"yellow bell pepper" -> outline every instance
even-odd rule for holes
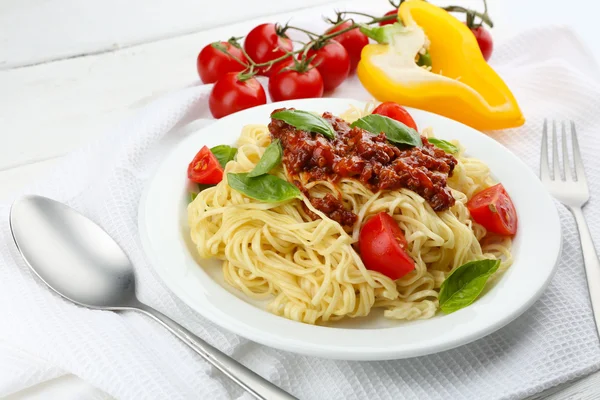
[[[403,105],[427,110],[456,120],[478,129],[485,130],[502,129],[520,126],[524,123],[524,118],[514,97],[508,87],[483,58],[475,38],[469,28],[443,9],[421,0],[406,0],[401,5],[398,12],[400,23],[378,28],[365,28],[365,33],[383,44],[370,44],[363,48],[357,72],[362,85],[379,101],[393,101]],[[427,40],[429,44],[428,50],[431,60],[431,69],[418,66],[415,61],[427,46]]]

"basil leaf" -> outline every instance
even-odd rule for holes
[[[386,135],[387,139],[392,143],[420,147],[422,146],[422,141],[419,133],[415,130],[402,123],[388,117],[376,114],[370,114],[353,122],[350,127],[358,127],[366,130],[376,135],[382,132]]]
[[[441,286],[439,294],[439,299],[440,309],[445,313],[449,314],[467,306],[474,302],[482,291],[488,279],[498,268],[500,264],[500,260],[491,260],[488,259],[469,262],[459,267],[450,274],[444,281]]]
[[[199,192],[189,191],[189,201],[190,203],[193,202],[198,195],[198,194],[204,190],[215,186],[215,184],[196,184]]]
[[[235,190],[251,198],[268,203],[274,203],[286,201],[296,198],[303,198],[300,190],[294,185],[282,179],[275,176],[266,174],[255,177],[249,177],[249,173],[228,173],[227,175],[229,186]]]
[[[301,130],[318,133],[330,139],[334,139],[336,134],[336,133],[332,126],[322,117],[306,111],[287,109],[272,114],[271,118],[283,121]]]
[[[371,26],[362,24],[359,26],[359,30],[368,37],[372,39],[381,44],[387,44],[391,43],[395,35],[403,33],[405,29],[402,23],[398,20],[392,24],[388,24],[383,26]]]
[[[453,154],[458,152],[459,148],[453,144],[447,141],[441,139],[433,138],[428,138],[429,143],[430,143],[439,148],[445,151],[445,152]]]
[[[266,149],[264,153],[259,161],[252,171],[247,175],[250,177],[256,177],[261,175],[266,174],[281,163],[283,152],[282,148],[278,139],[274,140]]]
[[[213,154],[219,162],[222,168],[225,168],[226,164],[230,161],[234,159],[234,158],[237,153],[237,148],[232,147],[228,145],[220,145],[214,147],[210,149]]]

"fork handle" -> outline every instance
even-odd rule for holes
[[[586,221],[581,208],[577,207],[571,207],[570,209],[574,216],[577,224],[580,236],[581,244],[590,298],[597,329],[600,334],[600,261],[596,252],[594,244]]]

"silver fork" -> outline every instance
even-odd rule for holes
[[[561,137],[563,158],[562,163],[562,168],[559,160],[557,131],[555,121],[552,121],[552,145],[553,171],[551,175],[548,157],[548,123],[545,119],[543,129],[540,168],[540,177],[543,183],[552,195],[554,197],[570,209],[574,216],[579,232],[591,303],[597,328],[600,333],[600,264],[591,235],[581,208],[588,202],[590,196],[582,159],[579,147],[575,125],[572,120],[570,126],[575,170],[573,171],[569,162],[566,127],[564,122],[561,123]]]

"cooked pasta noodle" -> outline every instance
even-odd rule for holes
[[[268,311],[296,321],[312,324],[338,320],[342,318],[366,316],[374,308],[382,308],[386,318],[402,320],[426,319],[434,316],[439,307],[438,292],[441,284],[452,270],[469,261],[488,258],[502,258],[501,271],[511,265],[510,238],[486,235],[485,229],[471,220],[466,204],[473,194],[493,184],[488,167],[482,161],[465,157],[462,148],[456,156],[458,163],[448,184],[456,201],[453,206],[443,212],[435,212],[421,196],[407,189],[396,191],[384,190],[374,193],[357,180],[346,178],[334,184],[328,181],[311,182],[305,186],[312,196],[319,197],[327,193],[340,194],[345,206],[358,216],[358,221],[350,232],[315,208],[307,198],[274,204],[251,199],[228,186],[227,176],[216,186],[203,190],[189,206],[189,224],[192,238],[201,257],[223,260],[223,272],[226,282],[251,297],[269,299]],[[400,224],[408,243],[407,250],[415,262],[415,270],[402,278],[394,281],[378,272],[367,270],[353,246],[357,241],[361,226],[370,217],[382,211],[389,213]],[[254,168],[272,139],[265,125],[247,125],[239,137],[237,158],[226,165],[225,172],[248,172]],[[371,111],[372,104],[362,110],[354,108],[340,116],[350,122]],[[286,180],[285,168],[281,166],[270,172]],[[307,213],[306,209],[321,217],[313,220]],[[421,133],[431,137],[430,129]]]

